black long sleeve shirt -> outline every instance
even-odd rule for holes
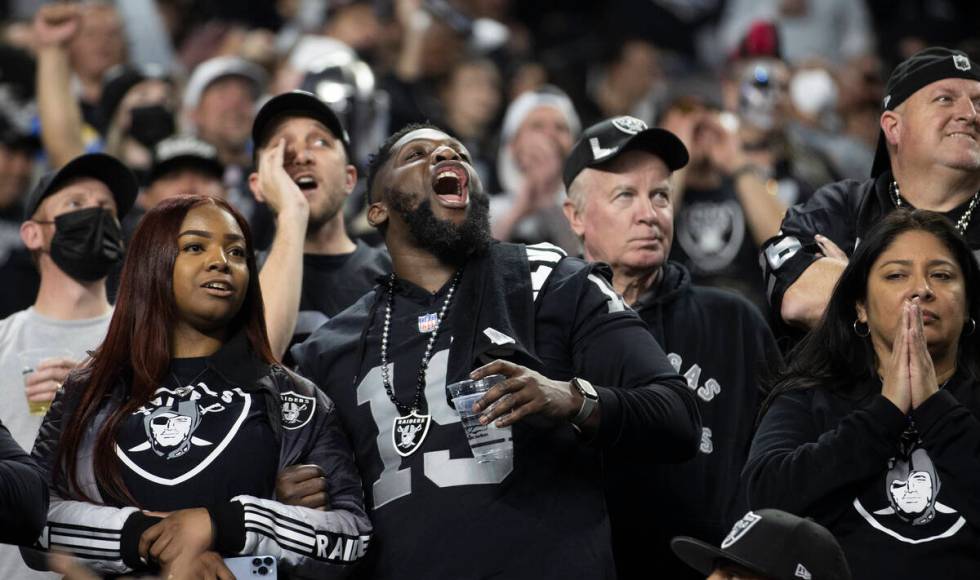
[[[42,475],[31,458],[13,439],[6,427],[0,424],[0,543],[19,544],[29,545],[35,541],[43,528],[46,519],[49,499],[47,486]]]
[[[977,381],[961,370],[945,388],[933,395],[907,416],[880,394],[880,384],[860,385],[856,392],[869,394],[856,397],[815,389],[790,392],[777,398],[758,428],[743,475],[752,508],[778,508],[815,519],[835,534],[847,555],[854,577],[864,580],[907,578],[980,578],[980,403]]]

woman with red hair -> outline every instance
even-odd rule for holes
[[[146,214],[132,239],[123,269],[116,307],[104,342],[85,365],[70,375],[45,419],[33,454],[47,475],[52,498],[47,527],[36,548],[72,552],[100,571],[117,574],[162,568],[179,578],[193,570],[206,570],[217,578],[232,578],[220,556],[258,555],[278,557],[280,567],[301,574],[344,574],[364,554],[370,533],[354,459],[329,401],[313,384],[278,365],[269,347],[251,236],[245,219],[223,200],[208,197],[186,196],[167,200]],[[313,463],[325,472],[328,509],[288,506],[274,500],[277,472],[297,463]]]

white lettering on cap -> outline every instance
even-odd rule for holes
[[[589,141],[594,160],[598,160],[606,157],[616,152],[618,148],[602,148],[597,137],[592,137]]]

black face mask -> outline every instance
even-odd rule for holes
[[[130,110],[131,120],[129,135],[145,147],[152,150],[157,143],[174,134],[175,130],[175,121],[172,112],[167,108],[161,105],[150,105],[152,106],[135,107]]]
[[[106,209],[99,207],[93,207],[59,215],[54,221],[56,231],[51,243],[50,255],[55,264],[63,271],[74,279],[83,282],[92,282],[105,277],[113,266],[120,262],[123,257],[124,247],[121,228],[117,219]]]

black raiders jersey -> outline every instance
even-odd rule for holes
[[[678,419],[698,423],[694,400],[638,317],[623,302],[600,271],[576,259],[563,259],[559,250],[528,248],[524,268],[528,283],[527,304],[533,314],[533,349],[519,349],[520,338],[499,331],[506,323],[482,325],[489,319],[504,321],[508,312],[494,312],[485,292],[469,293],[465,287],[481,274],[479,265],[468,264],[448,315],[440,327],[426,376],[424,413],[431,416],[430,428],[416,451],[405,457],[398,453],[394,420],[400,415],[382,385],[380,350],[386,299],[382,291],[369,296],[330,322],[294,351],[302,372],[312,378],[335,402],[357,457],[375,535],[363,576],[371,578],[615,578],[608,523],[602,489],[600,455],[602,446],[639,440],[633,435],[651,426],[653,440],[644,446],[651,456],[674,453],[669,436],[656,442],[655,432]],[[458,417],[447,399],[445,384],[466,378],[467,373],[492,357],[457,366],[458,345],[472,339],[464,333],[474,319],[502,354],[512,347],[510,358],[558,381],[580,376],[596,384],[607,428],[592,445],[582,440],[570,424],[532,416],[513,426],[513,458],[482,464],[474,460]],[[420,361],[447,288],[433,295],[404,281],[397,283],[388,346],[389,363],[395,395],[405,405],[413,400]]]

